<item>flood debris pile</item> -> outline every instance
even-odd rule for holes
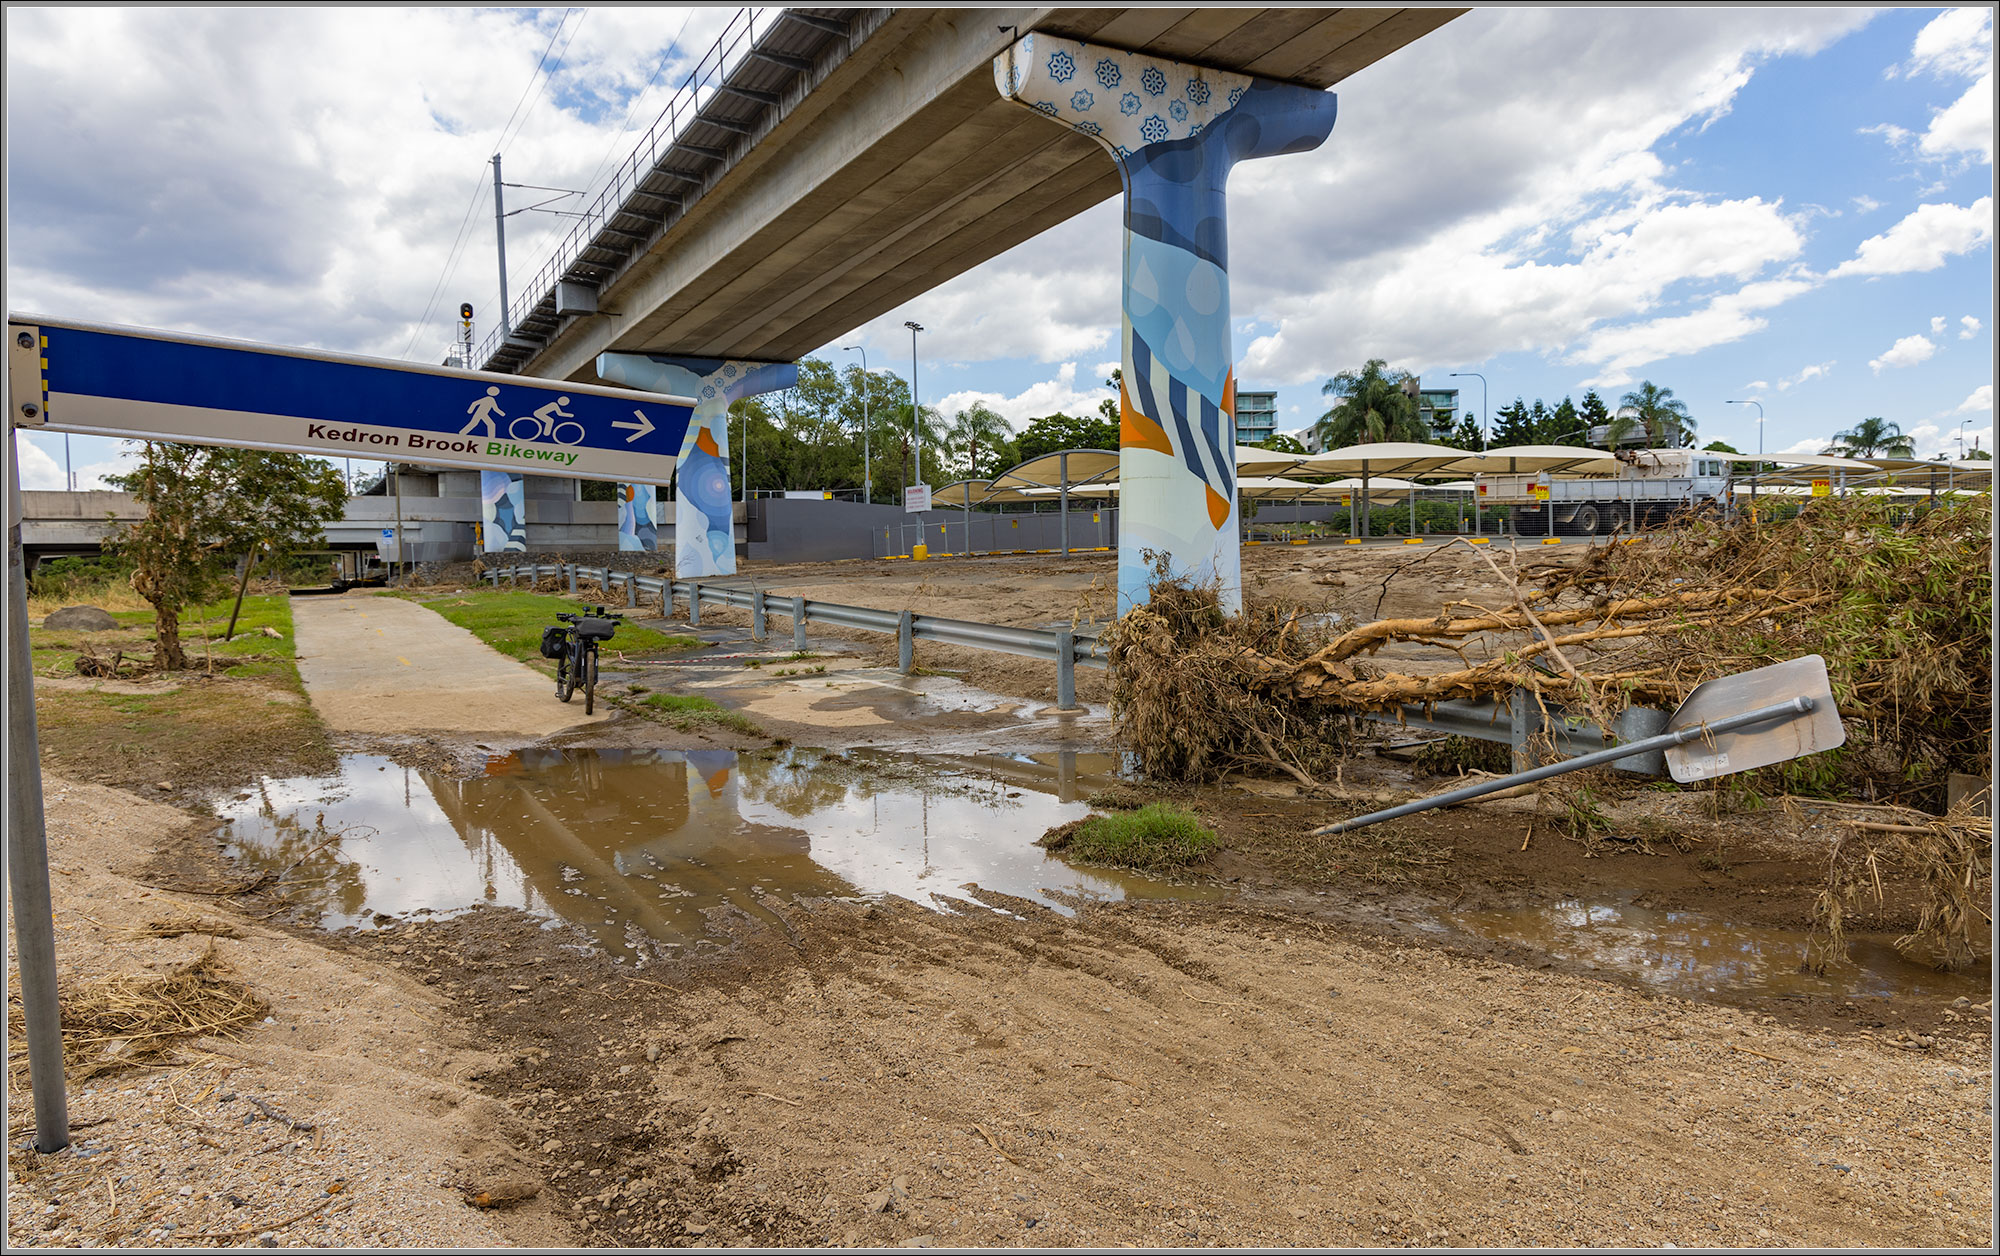
[[[1256,683],[1263,672],[1303,662],[1317,648],[1316,632],[1303,615],[1264,606],[1232,618],[1223,614],[1215,586],[1170,576],[1157,569],[1151,599],[1114,622],[1104,636],[1112,673],[1112,707],[1121,740],[1137,754],[1144,774],[1161,781],[1209,782],[1233,770],[1280,770],[1310,783],[1316,775],[1329,772],[1351,742],[1350,714],[1338,707],[1300,701],[1294,694]]]
[[[112,1071],[157,1064],[171,1057],[176,1047],[200,1036],[226,1037],[262,1019],[269,1010],[268,1004],[238,981],[212,949],[162,975],[142,974],[109,977],[60,991],[65,1073],[71,1085]],[[10,1005],[9,1086],[25,1085],[27,1066],[25,1030],[18,1005]]]
[[[1827,879],[1814,904],[1814,925],[1804,966],[1818,974],[1842,963],[1847,951],[1843,925],[1848,914],[1862,905],[1882,906],[1886,900],[1885,883],[1915,884],[1915,923],[1892,943],[1906,957],[1947,971],[1963,967],[1989,952],[1992,895],[1991,822],[1965,802],[1941,817],[1907,808],[1866,807],[1869,818],[1849,818],[1829,854]]]
[[[1948,771],[1983,771],[1991,696],[1990,503],[1983,497],[1917,512],[1880,499],[1824,499],[1782,525],[1696,519],[1667,533],[1592,550],[1580,561],[1513,564],[1479,551],[1505,593],[1494,605],[1449,601],[1433,616],[1376,619],[1311,643],[1298,615],[1266,607],[1226,620],[1210,591],[1163,579],[1151,603],[1128,614],[1111,632],[1115,711],[1121,734],[1150,773],[1172,779],[1210,779],[1229,767],[1278,764],[1294,772],[1325,756],[1334,718],[1456,699],[1504,699],[1520,691],[1606,724],[1629,704],[1672,709],[1703,681],[1810,654],[1823,656],[1850,738],[1842,750],[1767,770],[1782,789],[1839,797],[1853,793],[1939,807]],[[1397,669],[1371,660],[1391,643],[1435,648],[1443,669]],[[1401,578],[1421,579],[1421,561],[1408,565]]]

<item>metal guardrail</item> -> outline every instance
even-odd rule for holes
[[[687,605],[689,624],[699,625],[701,604],[720,605],[750,610],[753,640],[766,639],[768,618],[774,614],[792,621],[794,649],[806,650],[806,626],[815,624],[898,636],[900,671],[912,671],[915,641],[924,640],[1045,660],[1057,665],[1057,710],[1076,710],[1074,667],[1109,668],[1096,636],[1067,629],[1038,629],[980,623],[768,594],[765,590],[728,583],[680,580],[566,564],[490,568],[485,575],[493,585],[567,577],[570,594],[578,593],[578,578],[596,581],[608,594],[623,587],[627,608],[637,608],[643,598],[671,617],[676,601]]]
[[[791,620],[794,650],[805,651],[808,623],[898,636],[900,671],[912,670],[914,642],[924,640],[1051,661],[1057,666],[1057,709],[1075,710],[1074,667],[1109,668],[1095,634],[989,624],[768,594],[764,589],[731,584],[673,579],[564,564],[494,568],[486,573],[493,585],[567,576],[569,593],[577,594],[579,578],[594,580],[609,593],[623,586],[627,608],[638,608],[642,596],[671,617],[676,600],[688,605],[688,622],[699,626],[702,603],[749,609],[753,640],[766,640],[768,616],[775,614]],[[1585,718],[1549,712],[1529,694],[1516,693],[1507,701],[1445,701],[1370,715],[1377,721],[1510,745],[1516,770],[1533,767],[1531,742],[1547,730],[1559,755],[1573,757],[1653,736],[1665,730],[1667,712],[1636,706],[1621,711],[1610,734]],[[1666,775],[1664,755],[1657,751],[1615,761],[1616,770],[1651,776]]]

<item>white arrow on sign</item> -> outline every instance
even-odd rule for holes
[[[632,412],[639,422],[613,421],[611,427],[630,430],[635,434],[626,438],[628,444],[652,432],[655,428],[653,422],[638,408]]]

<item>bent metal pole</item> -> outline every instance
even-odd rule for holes
[[[11,420],[7,426],[8,447],[7,532],[8,562],[6,691],[7,863],[35,1112],[35,1150],[48,1155],[69,1146],[66,1096],[42,787],[28,632],[17,436]]]
[[[1469,800],[1493,792],[1659,750],[1664,750],[1716,734],[1771,720],[1789,720],[1816,708],[1813,698],[1799,696],[1785,702],[1703,723],[1504,777],[1495,778],[1445,793],[1420,799],[1313,830],[1309,836],[1327,836]]]

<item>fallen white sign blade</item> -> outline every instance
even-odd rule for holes
[[[1666,727],[1670,733],[1699,727],[1739,713],[1767,707],[1798,696],[1812,700],[1810,713],[1709,735],[1664,751],[1669,772],[1675,781],[1688,783],[1775,764],[1844,745],[1845,733],[1832,695],[1823,657],[1811,655],[1743,673],[1714,679],[1701,684],[1671,716]]]

